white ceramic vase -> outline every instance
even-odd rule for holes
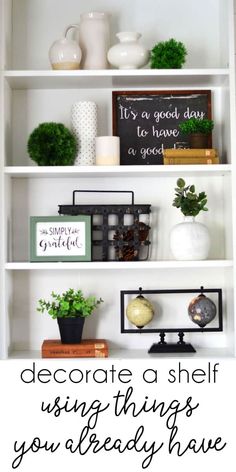
[[[107,54],[110,44],[109,17],[109,13],[99,12],[91,12],[87,13],[81,14],[80,19],[79,44],[82,51],[82,55],[81,68],[86,69],[104,69],[108,68]]]
[[[210,247],[210,238],[208,228],[203,224],[195,221],[194,217],[189,216],[184,218],[184,222],[178,224],[174,226],[171,232],[170,237],[170,245],[171,251],[173,255],[176,260],[203,260],[207,259]]]
[[[138,40],[139,40],[142,34],[135,32],[121,32],[116,34],[116,35],[120,42],[109,49],[108,54],[108,60],[111,65],[120,69],[136,69],[144,66],[148,62],[149,58],[149,53],[147,49],[143,46],[139,44]]]
[[[79,29],[78,25],[70,24],[66,29],[62,38],[54,42],[51,46],[49,50],[49,57],[52,69],[57,70],[75,70],[80,68],[81,57],[82,53],[77,41],[67,38],[68,32],[72,29]]]
[[[86,166],[91,165],[95,165],[95,159],[96,155],[95,148],[95,142],[97,134],[97,107],[96,103],[88,101],[80,101],[82,102],[77,102],[72,105],[71,116],[71,121],[72,131],[75,137],[76,137],[78,150],[77,155],[75,162],[75,165],[82,165]]]

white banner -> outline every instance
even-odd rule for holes
[[[236,360],[191,360],[185,359],[117,360],[108,359],[101,360],[40,360],[2,361],[0,365],[1,379],[1,448],[0,465],[3,472],[18,470],[24,472],[56,470],[60,472],[72,470],[100,470],[116,472],[127,470],[138,472],[145,470],[152,472],[159,470],[193,472],[212,470],[220,472],[226,468],[230,472],[235,470],[236,439],[234,430],[236,411],[235,401],[236,383]]]

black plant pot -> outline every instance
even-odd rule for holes
[[[69,317],[67,318],[57,318],[61,338],[61,342],[64,344],[73,344],[80,343],[81,341],[83,329],[85,318],[81,317]]]

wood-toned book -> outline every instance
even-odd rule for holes
[[[208,165],[215,164],[219,164],[219,157],[208,157],[210,158],[204,157],[190,157],[186,158],[178,157],[164,157],[164,165],[197,165],[204,164]]]
[[[213,148],[203,149],[193,149],[195,148],[187,149],[177,149],[167,148],[169,149],[164,149],[163,153],[163,157],[169,158],[173,157],[178,158],[176,157],[183,158],[198,157],[202,157],[213,158],[218,157],[218,154],[217,149]]]
[[[101,358],[108,357],[108,345],[105,339],[86,339],[77,344],[62,344],[60,340],[44,340],[42,346],[41,350],[43,358],[84,358],[91,357]]]

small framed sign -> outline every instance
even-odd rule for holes
[[[34,216],[30,218],[30,258],[31,262],[40,261],[58,261],[91,261],[91,217],[88,215],[80,215],[76,216],[66,216],[40,217]]]

